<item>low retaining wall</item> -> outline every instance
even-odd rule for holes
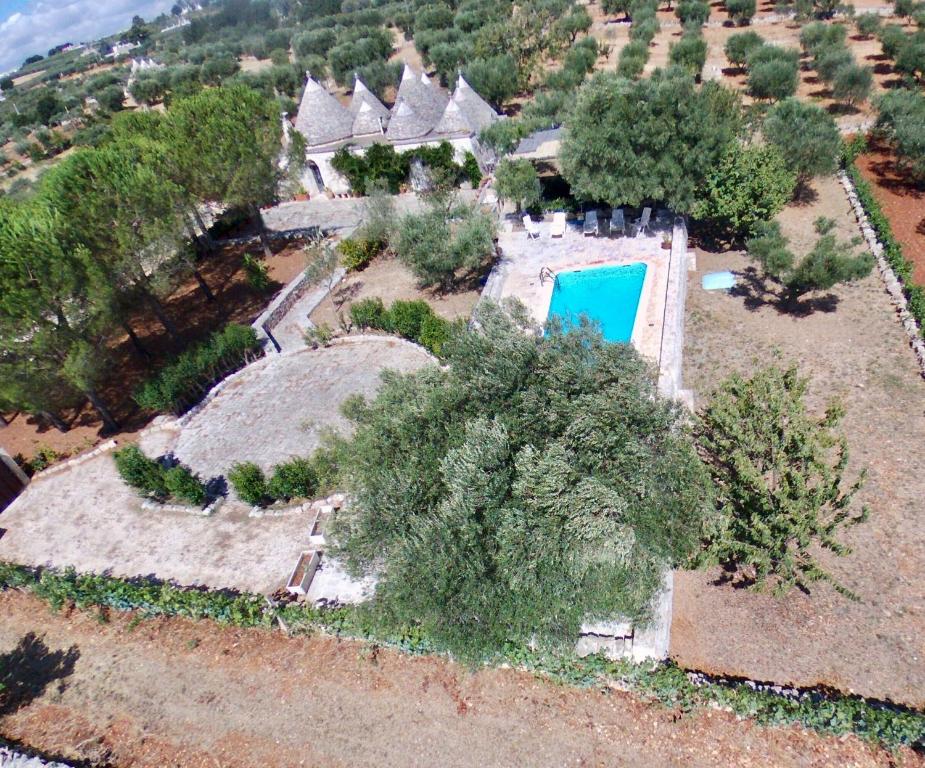
[[[312,285],[307,272],[303,271],[300,275],[288,284],[283,290],[268,306],[265,310],[252,324],[266,351],[279,353],[283,351],[281,345],[272,333],[273,329],[279,324],[292,308],[305,294]],[[310,314],[314,309],[344,277],[346,273],[345,268],[338,268],[331,283],[326,286],[319,287],[317,301],[310,302],[310,306],[306,308],[306,313]]]
[[[675,218],[673,227],[661,342],[659,356],[659,374],[658,383],[659,391],[665,396],[671,398],[680,398],[682,390],[682,369],[684,338],[685,310],[688,276],[688,233],[685,219],[679,216]]]
[[[877,238],[876,232],[870,224],[852,181],[844,171],[839,171],[838,177],[846,192],[865,241],[876,259],[878,268],[886,289],[896,309],[898,317],[908,337],[923,376],[925,378],[925,340],[921,335],[921,330],[908,308],[908,304],[901,282],[884,256],[884,248]]]

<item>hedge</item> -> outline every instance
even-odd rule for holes
[[[260,352],[261,346],[254,329],[249,326],[230,324],[215,333],[206,341],[182,353],[136,391],[134,398],[142,408],[164,412],[171,411],[179,415],[199,401],[215,383],[246,364]]]
[[[379,297],[371,297],[356,302],[350,306],[350,314],[352,322],[362,329],[370,328],[396,334],[423,346],[435,355],[440,356],[443,345],[449,338],[452,324],[434,313],[430,305],[424,300],[396,300],[387,310]]]
[[[581,686],[617,685],[684,712],[714,705],[767,726],[799,725],[824,734],[839,735],[852,733],[866,741],[892,749],[907,746],[917,750],[925,747],[925,714],[906,708],[821,688],[780,692],[745,681],[694,675],[672,663],[638,663],[627,660],[612,661],[597,655],[579,658],[571,654],[554,655],[517,646],[505,646],[490,663],[506,663],[564,683]],[[270,628],[280,619],[294,632],[323,630],[338,635],[356,637],[412,653],[438,653],[442,652],[416,627],[383,627],[370,611],[359,605],[320,609],[302,604],[271,606],[262,596],[232,591],[187,588],[146,578],[122,579],[103,575],[78,573],[74,570],[36,569],[0,561],[0,589],[14,588],[31,592],[57,610],[70,603],[83,610],[139,611],[143,616],[180,616],[192,619],[210,619],[233,626]]]
[[[918,325],[920,333],[925,337],[925,287],[913,283],[913,264],[904,257],[902,247],[893,234],[889,221],[875,197],[868,181],[864,178],[854,162],[854,158],[849,155],[844,160],[845,170],[855,187],[859,200],[867,215],[870,224],[883,248],[884,257],[890,265],[903,287],[903,291],[908,301],[908,308]]]

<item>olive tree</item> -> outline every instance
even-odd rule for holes
[[[832,116],[819,106],[802,102],[793,97],[776,103],[769,111],[762,126],[762,131],[768,142],[779,150],[791,168],[797,175],[798,183],[803,186],[811,178],[833,173],[837,165],[837,157],[841,144],[840,134]]]
[[[541,201],[541,187],[535,166],[530,160],[505,158],[499,164],[495,172],[497,194],[501,200],[509,200],[515,204],[517,211],[532,207]]]
[[[925,179],[925,97],[920,93],[906,89],[894,89],[877,99],[878,117],[875,130],[892,145],[902,167],[918,179]]]
[[[706,176],[741,133],[742,123],[739,101],[734,93],[713,82],[698,87],[686,73],[670,70],[640,81],[629,81],[613,73],[599,73],[581,88],[566,119],[560,161],[563,175],[576,195],[585,200],[606,202],[612,205],[637,205],[644,200],[661,200],[680,213],[689,212],[696,201],[696,193]]]
[[[394,626],[414,626],[462,656],[481,659],[509,643],[537,643],[545,647],[571,644],[583,619],[622,616],[644,623],[664,570],[695,553],[712,508],[704,469],[693,447],[683,409],[659,395],[647,364],[630,345],[606,344],[597,330],[585,326],[564,332],[556,325],[544,336],[531,327],[521,304],[508,310],[486,302],[474,314],[474,331],[458,330],[443,346],[444,364],[408,374],[388,373],[374,402],[350,401],[344,411],[355,427],[354,437],[337,451],[352,502],[338,517],[332,533],[338,553],[354,573],[378,573],[374,605]]]
[[[736,374],[724,381],[698,420],[697,439],[711,472],[720,513],[719,524],[709,539],[707,556],[758,590],[772,585],[777,595],[796,587],[807,590],[813,582],[827,581],[843,594],[853,596],[824,569],[817,556],[817,547],[843,557],[851,551],[838,537],[842,530],[867,520],[868,508],[852,511],[853,499],[863,483],[864,473],[853,483],[846,483],[848,451],[846,438],[836,431],[844,410],[835,402],[830,402],[821,418],[810,415],[805,400],[808,380],[800,376],[795,368],[768,367],[746,379]]]

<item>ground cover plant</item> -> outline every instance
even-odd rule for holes
[[[547,645],[573,641],[579,623],[587,617],[623,614],[644,621],[665,567],[688,556],[699,545],[699,531],[710,508],[705,472],[695,453],[679,407],[658,397],[645,363],[630,346],[605,344],[598,331],[586,327],[531,335],[523,309],[513,305],[508,312],[491,304],[481,305],[474,319],[479,332],[455,334],[443,347],[444,365],[409,375],[388,374],[374,402],[353,401],[344,411],[357,428],[353,439],[339,448],[340,468],[353,500],[333,531],[338,553],[355,573],[375,570],[379,577],[374,606],[393,622],[412,625],[458,653],[478,656],[511,642],[535,641]]]

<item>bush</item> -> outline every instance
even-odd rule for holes
[[[363,269],[382,251],[383,243],[360,237],[351,237],[339,242],[337,247],[343,267],[349,271],[358,271]]]
[[[389,327],[396,333],[408,339],[418,340],[422,324],[425,318],[433,314],[432,310],[427,302],[422,300],[397,300],[392,305],[389,311]]]
[[[727,58],[731,64],[738,67],[742,67],[746,64],[749,55],[754,49],[764,45],[763,39],[758,33],[751,31],[733,34],[729,37],[725,45],[724,50]]]
[[[756,0],[726,0],[725,6],[731,20],[738,25],[743,26],[748,24],[756,12]]]
[[[142,408],[158,411],[172,411],[178,415],[197,402],[214,383],[241,367],[262,349],[253,327],[230,324],[223,329],[215,333],[205,342],[194,347],[180,355],[136,391],[134,398]]]
[[[267,290],[271,283],[266,264],[251,254],[245,254],[242,263],[247,283],[254,289],[258,291],[263,292]]]
[[[388,313],[380,297],[369,297],[353,303],[350,307],[350,314],[352,323],[362,329],[369,328],[383,330],[389,330]]]
[[[201,506],[205,504],[207,497],[206,487],[193,472],[181,464],[179,464],[163,471],[163,476],[166,487],[171,496],[194,506]]]
[[[287,462],[275,466],[273,475],[267,487],[268,495],[277,500],[289,500],[293,498],[311,498],[318,490],[319,482],[317,473],[311,461],[304,458],[294,458]]]
[[[136,446],[132,445],[114,451],[113,456],[117,470],[124,482],[142,493],[142,495],[162,501],[170,495],[163,468],[158,462],[149,458]]]
[[[467,151],[464,160],[462,167],[462,174],[470,183],[474,189],[478,188],[482,179],[482,173],[477,159],[473,153]]]
[[[437,357],[441,357],[444,344],[449,339],[451,331],[451,324],[440,316],[438,316],[431,311],[422,321],[420,327],[417,341]]]
[[[238,497],[246,503],[256,506],[264,506],[272,501],[270,491],[263,472],[259,466],[252,462],[236,463],[228,472],[228,479]]]

